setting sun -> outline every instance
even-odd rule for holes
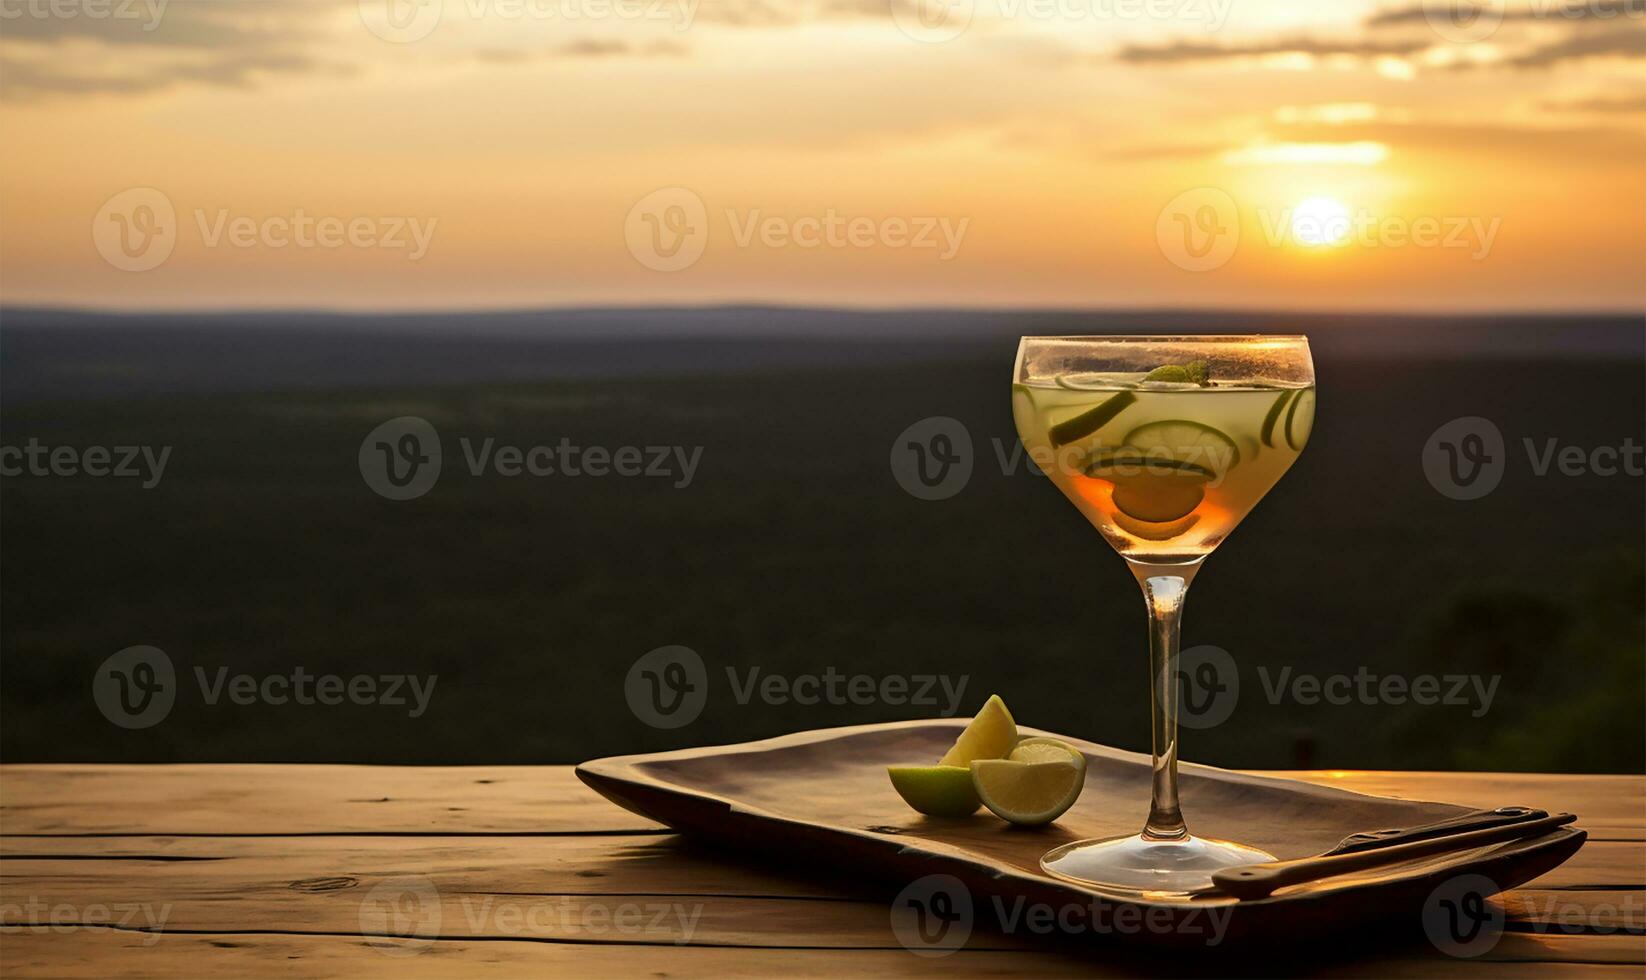
[[[1339,201],[1330,197],[1318,196],[1301,200],[1294,210],[1291,223],[1292,238],[1297,244],[1307,247],[1337,246],[1346,243],[1350,237],[1351,225],[1349,209]]]

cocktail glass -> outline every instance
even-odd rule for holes
[[[1248,845],[1191,836],[1180,808],[1177,783],[1180,620],[1188,586],[1206,558],[1297,459],[1311,431],[1315,404],[1314,371],[1305,336],[1113,336],[1023,337],[1013,374],[1013,409],[1018,432],[1031,458],[1127,562],[1143,591],[1149,617],[1153,780],[1151,808],[1142,832],[1128,837],[1076,841],[1044,854],[1041,867],[1058,877],[1116,892],[1178,896],[1206,888],[1215,869],[1271,861],[1274,856]]]

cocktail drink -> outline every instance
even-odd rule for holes
[[[1179,621],[1188,586],[1204,560],[1294,463],[1310,435],[1316,406],[1313,369],[1306,338],[1300,336],[1114,337],[1023,337],[1013,375],[1013,409],[1018,433],[1035,463],[1125,559],[1142,588],[1150,619],[1153,800],[1143,832],[1130,837],[1074,842],[1047,853],[1041,863],[1049,873],[1083,883],[1131,893],[1185,894],[1208,887],[1212,870],[1274,859],[1253,847],[1190,836],[1179,807],[1176,782]]]

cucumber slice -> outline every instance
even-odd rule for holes
[[[1240,451],[1234,439],[1222,431],[1203,423],[1184,419],[1172,419],[1147,423],[1132,430],[1124,439],[1124,444],[1158,455],[1163,451],[1180,460],[1201,460],[1212,464],[1211,468],[1221,473],[1238,464],[1240,460]]]
[[[1262,425],[1260,438],[1263,444],[1272,448],[1274,444],[1272,439],[1275,426],[1281,415],[1282,410],[1296,392],[1295,390],[1287,390],[1278,396],[1266,415]]]
[[[1090,410],[1054,426],[1049,431],[1049,439],[1054,447],[1063,445],[1085,437],[1099,430],[1137,400],[1137,396],[1129,391],[1121,391]]]
[[[1292,401],[1287,414],[1285,429],[1285,438],[1290,448],[1296,451],[1301,451],[1311,432],[1314,415],[1315,393],[1311,388],[1300,392]]]

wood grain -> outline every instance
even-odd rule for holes
[[[1069,946],[980,926],[963,950],[938,958],[915,957],[896,942],[882,885],[753,861],[687,841],[602,801],[575,780],[569,767],[388,768],[351,766],[4,766],[0,771],[0,970],[6,977],[267,975],[439,977],[598,976],[1126,976],[1159,970],[1159,964],[1110,944]],[[1574,858],[1537,881],[1501,897],[1509,924],[1494,948],[1478,960],[1447,959],[1418,938],[1391,949],[1314,950],[1295,962],[1181,964],[1184,975],[1237,971],[1282,975],[1639,977],[1646,966],[1646,780],[1640,777],[1315,772],[1273,774],[1366,793],[1485,806],[1516,803],[1577,812],[1593,838]],[[123,905],[166,909],[160,934],[72,923],[77,915]],[[439,917],[404,924],[385,903],[410,879],[432,887]],[[41,926],[40,909],[65,908],[72,917],[57,926]],[[412,939],[362,934],[406,930]]]

